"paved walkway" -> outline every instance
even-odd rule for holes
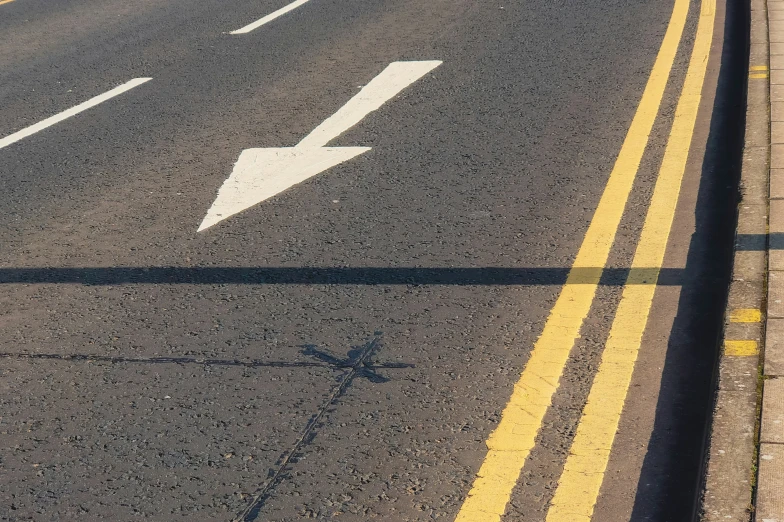
[[[756,515],[757,521],[784,520],[784,252],[781,248],[781,241],[784,236],[784,0],[768,0],[770,54],[770,104],[771,138],[769,210],[768,261],[768,301],[766,327],[766,339],[763,361],[763,398],[760,437]],[[763,71],[751,70],[750,81],[757,77],[765,76]]]

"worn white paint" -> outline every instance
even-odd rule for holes
[[[310,0],[296,0],[290,4],[240,29],[229,32],[233,35],[242,34],[246,34],[297,8],[308,2]]]
[[[440,61],[394,62],[369,83],[335,114],[326,120],[300,142],[295,148],[261,148],[247,149],[242,152],[230,176],[220,188],[216,199],[197,230],[202,231],[225,219],[261,202],[328,169],[370,150],[368,147],[326,147],[327,143],[355,125],[371,112],[377,109],[409,85],[440,65]]]
[[[152,79],[153,78],[136,78],[109,91],[93,98],[76,106],[8,136],[4,138],[0,139],[0,149],[8,146],[18,141],[89,109],[140,85]]]

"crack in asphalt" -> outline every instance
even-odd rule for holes
[[[308,345],[301,353],[319,358],[322,362],[265,361],[257,360],[221,359],[210,359],[194,357],[117,357],[83,354],[19,353],[0,353],[0,359],[39,360],[51,360],[67,362],[105,362],[115,364],[129,363],[150,364],[194,364],[206,366],[237,366],[254,368],[259,367],[290,368],[305,368],[312,367],[338,369],[352,368],[354,364],[353,359],[349,358],[344,360],[332,356],[324,352],[316,350],[314,346]],[[365,372],[361,376],[372,378],[373,382],[387,382],[385,378],[375,373],[374,369],[392,369],[413,368],[413,364],[401,363],[392,363],[370,364],[366,361],[363,368],[359,371]]]
[[[310,419],[305,428],[293,445],[281,458],[277,469],[271,470],[266,481],[254,494],[248,506],[235,518],[232,522],[252,522],[257,519],[265,503],[282,480],[289,466],[293,461],[297,453],[314,439],[318,428],[330,407],[334,405],[357,377],[363,377],[375,383],[389,381],[372,370],[380,367],[371,364],[372,357],[381,348],[382,332],[374,332],[374,338],[358,349],[349,351],[347,359],[339,359],[310,345],[304,346],[303,354],[314,356],[327,364],[348,369],[315,415]],[[408,365],[404,367],[413,367],[413,365]]]

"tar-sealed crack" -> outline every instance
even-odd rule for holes
[[[349,351],[347,358],[341,359],[318,349],[311,345],[305,346],[302,353],[316,358],[332,367],[348,369],[315,415],[310,419],[305,428],[290,449],[281,456],[278,467],[269,471],[267,480],[254,494],[250,503],[232,522],[251,522],[256,520],[266,502],[283,479],[287,470],[297,454],[315,438],[317,428],[320,426],[330,407],[334,405],[357,377],[363,377],[374,383],[380,383],[389,380],[376,372],[376,368],[401,368],[412,367],[412,365],[404,364],[372,365],[372,358],[381,347],[382,332],[375,332],[373,339],[359,348]]]
[[[206,366],[238,366],[252,368],[268,367],[275,368],[303,368],[316,367],[336,369],[344,369],[353,367],[353,360],[350,356],[345,360],[337,358],[319,350],[312,346],[306,346],[302,353],[315,357],[322,362],[267,361],[254,359],[245,360],[239,359],[216,359],[196,357],[142,357],[108,356],[85,354],[22,353],[14,353],[6,352],[0,353],[0,359],[45,360],[50,360],[68,362],[101,362],[115,364],[190,364]],[[403,363],[366,364],[362,376],[367,377],[373,382],[384,382],[388,380],[374,372],[378,369],[395,369],[412,367],[412,365]]]

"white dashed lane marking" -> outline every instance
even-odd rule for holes
[[[240,29],[230,32],[233,35],[248,33],[266,24],[291,11],[307,3],[310,0],[296,0],[290,4]]]
[[[65,120],[130,90],[152,79],[153,78],[136,78],[105,93],[95,97],[72,108],[44,120],[10,135],[4,138],[0,139],[0,149],[1,149]]]

